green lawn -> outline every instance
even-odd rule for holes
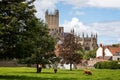
[[[120,80],[120,69],[115,70],[105,69],[91,69],[91,70],[93,74],[94,75],[87,75],[83,74],[83,70],[75,70],[71,71],[67,70],[58,70],[58,73],[55,74],[53,71],[53,69],[43,69],[41,73],[36,73],[36,69],[35,68],[19,67],[0,67],[0,80]]]

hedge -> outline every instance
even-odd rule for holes
[[[120,69],[120,64],[118,64],[118,61],[105,61],[103,62],[97,62],[94,66],[95,68],[100,69]]]

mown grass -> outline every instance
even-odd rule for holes
[[[91,70],[93,74],[91,75],[87,75],[83,74],[83,70],[74,70],[72,71],[59,69],[58,71],[59,72],[55,74],[53,71],[53,69],[43,69],[41,73],[36,73],[36,69],[35,68],[21,67],[0,67],[0,80],[120,80],[120,69],[113,70],[107,69],[91,69]]]

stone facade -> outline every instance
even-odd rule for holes
[[[81,45],[84,51],[85,50],[92,50],[98,47],[97,42],[97,34],[95,35],[91,34],[91,36],[86,35],[85,37],[83,32],[82,36],[78,35],[80,36],[76,36],[76,40],[77,40],[80,45],[81,43]]]
[[[57,10],[56,9],[54,13],[52,13],[48,12],[48,9],[45,13],[45,21],[48,26],[48,27],[50,30],[49,34],[56,39],[61,40],[63,40],[65,37],[64,28],[63,27],[59,27],[59,11]],[[84,50],[92,50],[96,48],[97,48],[97,34],[95,35],[91,34],[91,37],[87,36],[84,36],[84,32],[82,36],[83,37],[77,36],[74,34],[74,29],[70,31],[72,32],[69,34],[73,34],[76,38],[76,41],[77,39],[80,45],[81,43],[81,47],[82,46]]]
[[[56,39],[62,39],[63,38],[64,28],[59,26],[59,11],[57,10],[56,9],[54,13],[50,13],[49,14],[48,9],[45,14],[45,21],[50,31],[49,34]]]

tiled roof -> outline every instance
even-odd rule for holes
[[[108,46],[110,47],[107,47],[114,56],[117,52],[120,52],[120,46],[116,47]]]

